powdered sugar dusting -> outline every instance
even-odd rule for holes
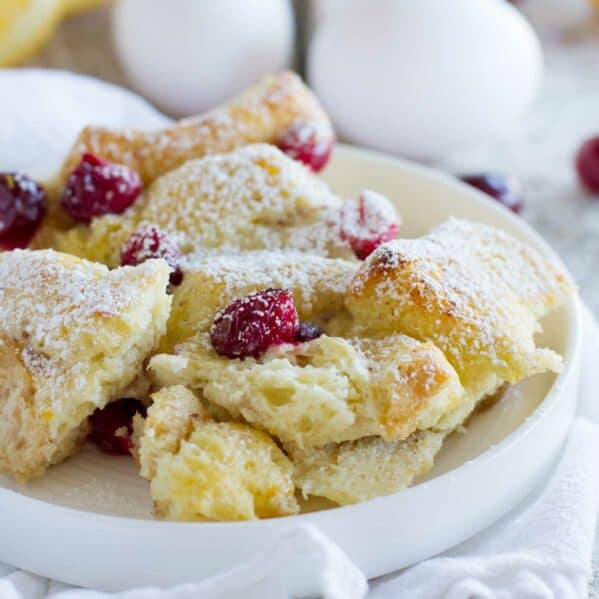
[[[277,143],[283,134],[297,121],[306,121],[317,123],[319,132],[324,136],[333,137],[330,121],[314,96],[297,75],[290,72],[285,72],[275,76],[267,77],[228,104],[203,115],[185,119],[159,132],[146,132],[131,130],[113,130],[97,127],[89,127],[82,132],[63,168],[63,179],[67,176],[84,152],[91,152],[118,164],[125,164],[139,173],[146,184],[163,174],[176,168],[188,160],[210,154],[226,152],[243,145],[260,142]]]
[[[492,364],[495,373],[504,368],[523,368],[523,362],[528,360],[531,369],[536,355],[532,336],[538,328],[537,319],[564,301],[572,287],[561,265],[544,257],[538,252],[499,230],[457,219],[452,219],[435,229],[426,237],[414,240],[395,240],[380,247],[367,261],[352,285],[348,305],[353,312],[360,309],[359,298],[365,293],[376,302],[389,307],[389,316],[405,327],[406,333],[431,339],[443,350],[462,376],[467,364],[471,376],[484,376],[479,364]],[[377,312],[376,306],[369,303],[369,311]]]
[[[31,372],[39,374],[38,391],[47,391],[48,396],[54,395],[68,373],[76,388],[84,389],[87,382],[86,374],[91,366],[84,361],[72,361],[77,354],[77,339],[93,340],[97,335],[101,319],[120,315],[138,299],[139,277],[127,277],[127,271],[110,273],[104,266],[87,262],[49,250],[39,251],[16,250],[0,254],[0,330],[3,336],[14,341],[21,350],[21,359]],[[158,262],[144,264],[148,277],[156,274]]]
[[[143,206],[136,215],[138,220],[150,224],[156,224],[173,236],[182,250],[187,253],[203,248],[227,252],[240,250],[289,248],[327,255],[350,255],[348,244],[342,240],[339,231],[342,201],[320,180],[310,175],[303,166],[288,158],[273,146],[259,144],[246,147],[228,154],[211,156],[195,161],[191,161],[160,179],[149,189],[143,200]]]
[[[265,288],[273,286],[292,289],[296,303],[304,311],[311,312],[314,300],[318,296],[343,296],[347,290],[359,264],[340,259],[329,259],[315,255],[294,251],[276,250],[272,251],[264,250],[228,255],[218,255],[206,257],[202,254],[188,257],[185,269],[192,277],[194,272],[201,273],[217,285],[222,285],[221,293],[224,298],[237,295],[239,290],[254,288]]]
[[[374,251],[380,245],[395,238],[398,234],[400,223],[400,217],[391,202],[385,197],[373,191],[365,190],[360,194],[357,202],[347,201],[341,210],[341,227],[340,231],[341,237],[349,242],[358,259],[364,259]]]

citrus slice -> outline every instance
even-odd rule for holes
[[[69,16],[92,10],[106,3],[106,0],[64,0],[63,4],[66,16]]]
[[[41,45],[47,41],[55,29],[63,13],[63,0],[0,0],[0,66],[11,66],[20,63],[36,51]]]

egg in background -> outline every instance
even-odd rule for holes
[[[542,54],[539,42],[531,27],[518,11],[504,0],[354,0],[321,22],[310,43],[307,68],[309,81],[330,113],[341,138],[354,143],[419,159],[432,159],[440,157],[463,145],[497,134],[514,125],[530,105],[538,91],[542,76]]]
[[[276,72],[289,67],[292,63],[294,46],[294,19],[291,0],[119,0],[114,5],[112,16],[113,38],[116,52],[134,87],[148,98],[173,115],[184,116],[205,111],[224,101],[270,72]]]

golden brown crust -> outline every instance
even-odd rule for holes
[[[396,240],[381,247],[365,262],[353,281],[346,298],[346,306],[363,334],[385,335],[398,330],[423,341],[431,341],[443,351],[460,376],[462,382],[475,401],[494,390],[506,381],[514,383],[534,373],[560,369],[560,359],[554,352],[535,348],[534,335],[539,329],[538,319],[565,301],[573,287],[561,266],[501,231],[485,226],[452,219],[423,238]]]
[[[192,256],[202,252],[214,255],[254,250],[296,249],[325,256],[354,257],[348,243],[341,238],[339,231],[342,200],[302,165],[271,145],[255,143],[225,154],[213,155],[190,161],[156,180],[133,205],[121,215],[107,215],[94,219],[89,226],[78,226],[68,231],[57,233],[53,242],[55,249],[109,265],[113,267],[119,265],[122,246],[130,234],[139,227],[146,224],[157,226],[171,236],[185,255]]]
[[[277,75],[269,76],[237,97],[228,104],[205,114],[180,121],[160,131],[152,132],[129,130],[123,131],[91,126],[84,128],[61,169],[63,182],[85,152],[90,152],[116,163],[124,164],[137,171],[146,185],[189,160],[199,158],[208,154],[223,153],[244,145],[255,143],[277,143],[285,132],[299,121],[312,121],[332,137],[332,129],[328,117],[313,94],[293,72],[284,72]]]

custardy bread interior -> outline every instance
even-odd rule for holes
[[[16,251],[0,253],[0,469],[22,481],[43,473],[46,468],[74,453],[85,438],[88,416],[97,408],[102,408],[112,399],[117,398],[142,371],[145,358],[155,349],[166,328],[171,299],[166,292],[170,268],[162,261],[149,261],[135,268],[128,267],[110,271],[106,267],[52,251]]]

